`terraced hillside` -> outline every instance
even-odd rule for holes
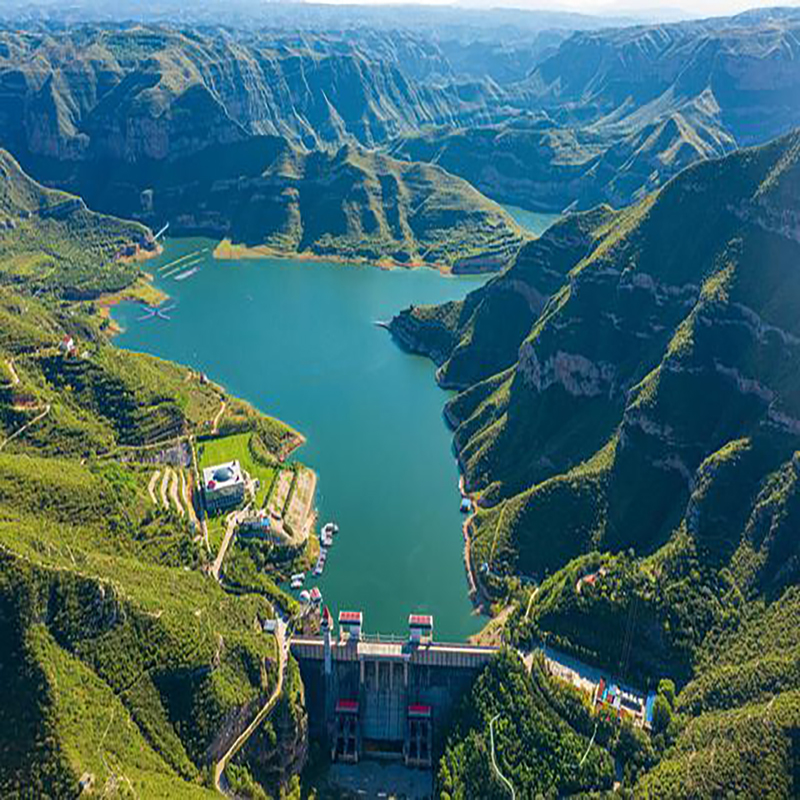
[[[192,474],[191,436],[209,431],[220,407],[220,389],[189,370],[152,357],[117,351],[101,335],[97,318],[86,313],[91,304],[66,301],[75,279],[73,254],[82,252],[70,226],[51,225],[49,216],[31,214],[22,224],[5,227],[7,252],[28,252],[38,265],[35,271],[17,275],[14,287],[0,286],[0,526],[0,674],[6,695],[0,709],[0,795],[71,797],[83,790],[98,794],[161,797],[210,797],[210,767],[275,689],[279,658],[275,637],[265,634],[260,623],[275,616],[270,600],[280,594],[266,576],[260,576],[265,590],[233,596],[206,572],[211,557],[193,513],[187,513],[187,476]],[[298,433],[228,396],[223,428],[257,438],[260,457],[274,461],[301,440]],[[3,212],[11,219],[32,205],[44,211],[62,197],[23,180],[5,184]],[[100,242],[109,243],[142,226],[91,215],[81,206],[82,219],[90,216]],[[180,464],[180,475],[172,469],[171,502],[156,503],[153,487],[154,463]],[[92,279],[107,281],[106,267],[88,252],[80,267],[95,266]],[[39,292],[45,257],[50,256],[47,293]]]
[[[487,594],[520,603],[508,630],[517,641],[547,638],[593,662],[649,682],[668,675],[685,687],[676,700],[681,719],[664,742],[658,765],[641,787],[662,796],[758,791],[763,785],[786,797],[796,789],[798,711],[794,665],[798,646],[784,626],[796,624],[797,564],[795,475],[799,440],[797,263],[800,256],[800,134],[794,133],[771,144],[691,167],[661,190],[620,213],[604,209],[571,217],[522,250],[514,266],[460,303],[405,312],[392,325],[406,345],[438,357],[442,382],[463,389],[447,406],[467,484],[482,504],[472,524],[471,557]],[[531,590],[520,591],[513,575],[530,575],[542,584],[528,606]],[[720,743],[725,729],[724,770],[711,757]],[[757,720],[752,738],[746,733],[749,719]]]

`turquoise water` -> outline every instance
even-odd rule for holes
[[[520,226],[536,236],[540,236],[549,227],[562,216],[560,214],[546,213],[530,211],[516,206],[508,205],[502,206]]]
[[[386,331],[373,325],[411,304],[433,303],[461,297],[485,279],[478,277],[444,277],[431,270],[385,272],[375,268],[276,260],[215,261],[208,253],[196,274],[180,283],[169,277],[156,281],[177,303],[168,320],[136,321],[142,312],[136,304],[121,304],[113,314],[126,330],[116,340],[120,346],[161,356],[202,370],[234,394],[303,431],[309,442],[295,455],[319,474],[317,503],[321,521],[335,519],[341,528],[319,585],[331,610],[361,609],[367,632],[404,633],[410,611],[433,613],[437,638],[461,640],[482,626],[467,596],[459,506],[458,472],[442,410],[448,395],[435,385],[433,363],[399,350]],[[170,241],[161,257],[147,264],[148,271],[211,243],[201,239]]]

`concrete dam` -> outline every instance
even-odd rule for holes
[[[298,663],[305,688],[310,734],[330,747],[331,760],[355,763],[364,757],[402,760],[407,766],[425,768],[432,767],[434,742],[455,705],[499,648],[461,643],[442,643],[433,640],[433,618],[427,615],[410,615],[408,637],[365,635],[362,630],[362,612],[344,611],[339,614],[339,637],[334,639],[333,621],[326,608],[322,615],[320,636],[293,637],[290,650]]]

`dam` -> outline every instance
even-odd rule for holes
[[[326,607],[321,616],[320,636],[293,636],[290,647],[292,654],[298,662],[305,690],[311,735],[329,749],[331,760],[354,763],[365,757],[400,760],[409,767],[430,768],[433,762],[434,742],[445,726],[456,704],[499,648],[461,643],[436,642],[433,638],[433,618],[428,615],[409,615],[409,637],[368,635],[363,632],[363,614],[359,611],[342,611],[339,615],[339,636],[335,638],[332,616]]]

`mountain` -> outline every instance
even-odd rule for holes
[[[169,220],[171,235],[201,234],[229,240],[234,244],[269,254],[318,256],[406,265],[430,265],[458,271],[495,270],[509,262],[526,237],[508,214],[464,181],[433,165],[404,162],[354,146],[344,146],[336,152],[296,150],[280,137],[253,137],[241,142],[207,148],[191,156],[163,161],[143,158],[132,164],[120,160],[81,162],[57,166],[60,184],[84,195],[89,203],[118,215],[137,219],[155,228]],[[33,162],[38,171],[49,172],[51,167]]]
[[[57,31],[72,26],[91,24],[118,25],[119,21],[184,28],[188,26],[205,29],[223,27],[239,34],[256,31],[261,35],[301,38],[307,43],[321,34],[350,42],[368,39],[374,42],[384,39],[392,49],[391,40],[425,42],[424,51],[416,49],[415,56],[427,56],[416,63],[412,60],[398,61],[410,76],[490,77],[500,83],[525,77],[542,55],[576,30],[616,27],[635,23],[638,17],[585,14],[557,11],[434,5],[416,5],[411,14],[404,5],[374,4],[350,5],[307,3],[261,3],[244,0],[209,0],[189,6],[176,0],[145,4],[135,1],[85,0],[66,4],[55,1],[31,3],[8,0],[0,10],[0,21],[11,27],[22,27],[42,31]]]
[[[374,13],[360,8],[330,11],[309,6],[306,16],[295,8],[296,27],[280,11],[271,30],[146,23],[63,25],[30,23],[0,33],[0,140],[38,179],[60,186],[57,165],[108,160],[128,162],[181,160],[211,148],[239,143],[255,136],[279,136],[298,149],[337,149],[345,143],[381,149],[397,159],[433,163],[467,180],[494,200],[541,210],[586,209],[604,201],[618,207],[639,199],[697,160],[722,156],[739,146],[766,141],[800,123],[796,64],[799,14],[788,10],[682,23],[609,28],[582,18],[541,17],[542,28],[513,12],[467,12],[460,26],[444,11],[431,10],[431,27],[389,24],[378,9],[375,24],[356,29],[355,20]],[[325,21],[317,30],[309,22],[318,15]],[[434,20],[444,14],[441,32]]]
[[[403,133],[389,148],[395,157],[431,161],[468,180],[496,200],[541,210],[586,209],[603,202],[620,207],[644,196],[699,159],[723,156],[737,147],[766,142],[800,124],[800,76],[796,69],[800,12],[778,9],[735,17],[674,24],[576,32],[548,56],[542,58],[528,76],[505,88],[512,104],[522,112],[492,125]]]
[[[436,85],[417,82],[406,76],[394,59],[413,64],[439,58],[425,41],[409,37],[363,36],[353,42],[331,35],[234,34],[222,28],[202,30],[133,25],[125,26],[90,26],[43,32],[0,31],[0,141],[13,152],[66,159],[115,158],[129,160],[185,156],[211,145],[235,142],[254,134],[284,136],[294,144],[310,148],[354,141],[373,147],[402,132],[430,124],[490,123],[507,115],[502,91],[489,81]]]
[[[494,503],[511,500],[521,509],[537,507],[537,493],[518,495],[520,488],[541,483],[604,455],[609,469],[616,457],[645,457],[641,448],[656,448],[645,460],[658,461],[659,486],[674,480],[678,486],[731,437],[778,427],[787,437],[793,429],[794,391],[785,359],[793,358],[792,260],[798,241],[795,188],[798,133],[767,146],[693,166],[658,192],[622,212],[603,208],[569,216],[522,249],[513,266],[459,303],[406,311],[392,323],[398,335],[413,346],[436,352],[441,383],[464,390],[447,407],[457,424],[456,441],[470,487]],[[702,408],[719,427],[713,444],[696,442],[696,428],[679,414],[700,415],[700,387],[716,391],[713,403],[708,395]],[[536,551],[521,557],[524,570],[558,566],[560,553]],[[633,525],[655,542],[668,514]],[[660,402],[661,392],[679,388],[683,410]],[[774,363],[759,358],[760,346],[775,346]],[[682,236],[688,221],[704,235]],[[714,338],[717,327],[731,327],[731,337]],[[632,526],[615,524],[614,530],[630,530]]]
[[[798,261],[800,252],[800,132],[763,146],[692,166],[655,193],[621,212],[605,208],[569,216],[522,250],[513,266],[459,303],[407,310],[392,322],[393,332],[404,345],[437,358],[441,383],[461,389],[446,407],[467,487],[481,503],[471,527],[470,556],[484,591],[492,598],[509,598],[516,608],[508,629],[518,643],[542,639],[647,684],[668,676],[681,688],[675,706],[680,716],[639,789],[650,796],[751,795],[771,787],[777,796],[792,796],[797,786],[798,683],[797,588],[799,582],[797,465],[800,440]],[[512,576],[532,576],[540,585],[534,598]],[[580,578],[594,576],[584,592]]]
[[[8,152],[0,149],[0,280],[4,283],[30,283],[39,291],[54,292],[70,299],[116,291],[132,283],[138,272],[130,258],[156,249],[150,231],[143,225],[95,213],[89,210],[81,198],[41,186],[28,176]]]
[[[91,303],[70,301],[71,294],[91,295],[129,278],[103,261],[126,236],[142,236],[142,226],[92,214],[78,199],[46,190],[24,177],[13,160],[2,154],[3,276],[10,260],[15,267],[12,285],[0,285],[0,633],[3,643],[0,672],[7,695],[0,707],[0,796],[74,797],[81,793],[136,794],[146,797],[213,797],[208,769],[268,698],[278,682],[279,645],[259,624],[275,617],[275,605],[292,605],[264,572],[257,591],[230,593],[208,574],[211,555],[185,493],[193,491],[192,436],[206,432],[225,398],[225,430],[246,435],[251,457],[268,474],[301,436],[278,421],[265,416],[190,370],[155,358],[116,350],[102,334]],[[156,477],[164,499],[170,473],[172,503],[156,501]],[[291,714],[302,713],[290,695],[283,701]]]

